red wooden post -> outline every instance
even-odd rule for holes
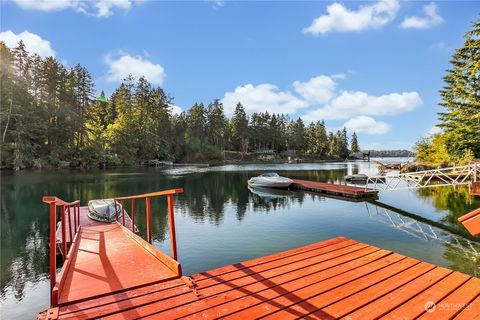
[[[131,206],[131,220],[132,228],[132,232],[135,232],[135,223],[134,206],[134,199],[132,199]]]
[[[170,223],[170,229],[171,245],[171,249],[172,257],[174,260],[178,260],[177,251],[176,240],[175,221],[174,219],[173,194],[170,194],[167,196],[168,212]]]
[[[72,231],[71,214],[70,209],[70,204],[67,209],[68,211],[68,218],[69,234],[69,238],[70,244],[73,242]]]
[[[74,212],[73,211],[74,217],[74,230],[76,234],[77,230],[77,204],[74,204],[73,208]]]
[[[150,206],[150,199],[148,196],[146,199],[146,208],[147,226],[147,239],[150,244],[152,243],[151,230],[151,223]]]
[[[56,205],[53,201],[50,204],[50,290],[51,306],[56,306],[56,297],[53,296],[53,289],[55,285],[56,281]]]
[[[125,214],[124,205],[124,201],[122,198],[121,202],[121,206],[122,220],[122,225],[125,226]]]
[[[116,217],[116,221],[118,221],[118,214],[117,205],[117,201],[118,200],[114,199],[114,205]]]
[[[77,230],[80,226],[80,202],[76,204],[77,208]]]
[[[62,237],[62,255],[64,262],[66,259],[67,254],[66,243],[66,232],[65,227],[66,229],[65,218],[65,205],[62,205],[61,214],[61,219]]]

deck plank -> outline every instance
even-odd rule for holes
[[[59,306],[82,300],[134,287],[177,277],[177,275],[154,256],[150,254],[136,242],[124,234],[123,227],[118,224],[81,228],[78,239],[79,243],[78,250],[73,252],[71,266],[65,276],[64,286],[61,290],[59,298]]]
[[[347,185],[343,185],[330,183],[325,183],[313,181],[294,179],[292,185],[291,183],[290,188],[294,189],[303,190],[316,193],[335,196],[342,197],[357,199],[373,197],[377,197],[378,193],[378,190],[372,189],[368,189],[364,187],[359,187]]]
[[[353,312],[342,318],[350,320],[355,319],[359,319],[379,318],[407,301],[432,285],[448,276],[448,275],[453,272],[442,268],[437,267],[403,286],[376,300]]]
[[[218,279],[218,283],[213,285],[209,283],[200,283],[196,288],[203,299],[208,299],[208,306],[210,306],[218,301],[222,303],[226,302],[224,296],[228,295],[229,300],[261,291],[271,289],[271,282],[280,283],[294,280],[300,276],[306,276],[312,273],[316,273],[320,270],[327,269],[352,260],[366,257],[363,263],[391,253],[389,251],[381,250],[374,248],[364,247],[360,249],[351,248],[347,252],[345,248],[342,256],[338,251],[336,256],[326,254],[322,256],[315,257],[310,261],[308,265],[302,267],[297,264],[292,264],[282,267],[272,269],[262,274],[263,281],[259,280],[255,273],[253,277],[247,275],[225,283],[222,279]],[[147,305],[154,301],[160,302],[154,295],[150,295],[146,304],[144,299],[140,297],[133,299],[139,307],[136,311],[141,312],[142,316],[149,315],[153,310],[157,313],[174,307],[178,308],[184,305],[196,302],[200,300],[195,296],[187,295],[182,295],[172,292],[170,300],[158,304],[153,308]],[[125,307],[118,303],[109,307],[102,307],[104,315]],[[202,299],[199,307],[205,306]],[[193,306],[187,306],[188,309]]]
[[[458,273],[451,273],[443,280],[445,281],[438,282],[431,286],[428,290],[416,295],[408,301],[387,314],[384,317],[388,319],[411,319],[416,318],[427,312],[429,306],[433,303],[437,303],[442,299],[447,296],[467,281],[470,277],[464,274]]]
[[[396,289],[415,279],[436,267],[435,266],[422,262],[404,271],[382,281],[366,289],[330,305],[322,310],[336,319],[340,318],[383,296]],[[317,314],[313,313],[314,317]]]
[[[471,302],[467,304],[463,310],[455,317],[455,319],[462,320],[476,320],[480,319],[480,296],[477,296],[477,298]]]
[[[332,260],[322,264],[319,264],[311,268],[307,268],[284,275],[268,278],[255,276],[253,284],[245,286],[238,286],[234,283],[230,286],[229,291],[215,293],[215,291],[209,292],[210,295],[203,298],[204,291],[201,287],[199,291],[202,296],[202,300],[195,300],[190,303],[177,306],[164,312],[160,313],[161,309],[154,310],[150,309],[149,311],[153,317],[160,316],[167,319],[179,316],[188,316],[194,318],[196,317],[191,313],[199,314],[203,319],[214,318],[238,311],[239,309],[248,307],[254,304],[260,303],[287,293],[295,288],[301,288],[307,286],[312,283],[316,283],[343,271],[348,270],[366,264],[370,261],[378,259],[383,256],[390,254],[390,252],[378,250],[366,255],[361,256],[342,264],[342,260]],[[347,258],[352,259],[353,255]],[[341,267],[334,268],[336,265]]]
[[[468,306],[472,300],[473,300],[479,295],[478,288],[480,288],[480,279],[476,278],[470,278],[470,279],[445,298],[437,303],[437,307],[434,312],[427,312],[418,318],[424,320],[450,319],[462,311],[463,307]]]
[[[113,259],[109,254],[100,254],[100,243],[110,239],[115,243],[115,230],[105,231],[103,241],[99,233],[86,234],[75,259],[72,263],[77,279],[67,279],[70,286],[68,296],[58,310],[58,319],[130,319],[134,318],[159,319],[279,319],[371,319],[375,318],[398,319],[437,319],[444,318],[473,319],[480,316],[480,279],[423,262],[386,250],[344,238],[338,238],[204,272],[188,277],[176,278],[162,282],[151,282],[143,276],[125,281],[115,267],[118,287],[108,279],[110,275],[102,264],[103,271],[95,273],[102,295],[89,298],[77,299],[86,287],[82,277],[94,277],[90,259],[102,261],[99,257]],[[138,270],[129,270],[133,276],[138,272],[154,273],[152,268],[143,266],[143,261]],[[433,312],[425,312],[425,301],[436,302],[437,309]],[[117,250],[128,250],[128,244],[115,244]],[[452,305],[464,306],[453,310],[440,307]],[[127,264],[119,269],[125,272],[133,266]],[[134,256],[128,259],[138,260]]]

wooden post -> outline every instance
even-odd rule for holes
[[[121,206],[122,220],[122,225],[125,226],[125,214],[124,205],[124,201],[122,198],[121,202]]]
[[[50,290],[51,306],[54,307],[56,306],[56,298],[53,294],[53,289],[55,285],[56,281],[56,205],[53,201],[50,204]]]
[[[77,205],[78,207],[77,206],[77,211],[78,225],[76,226],[80,227],[80,203],[78,203]]]
[[[68,211],[68,218],[69,234],[69,238],[70,244],[73,242],[72,231],[71,214],[70,209],[70,204],[67,209]]]
[[[76,233],[78,228],[77,227],[77,204],[74,204],[73,211],[74,209],[74,225],[75,233]]]
[[[475,162],[473,164],[473,182],[476,183],[478,178],[477,175],[478,164],[479,163]]]
[[[147,227],[147,239],[150,244],[152,243],[151,228],[151,221],[150,202],[150,198],[148,197],[144,200],[146,200],[146,209]]]
[[[132,200],[131,207],[131,216],[132,232],[136,233],[135,232],[135,223],[134,206],[134,201],[136,200],[132,199],[131,202]]]
[[[117,205],[117,201],[118,200],[114,199],[114,205],[116,217],[116,221],[118,221],[118,214]]]
[[[67,254],[66,243],[66,232],[65,227],[66,229],[65,218],[65,205],[62,205],[61,214],[61,219],[62,237],[62,253],[63,261],[67,260],[66,259]]]
[[[177,249],[176,240],[175,221],[174,218],[173,194],[169,194],[167,197],[168,210],[170,230],[171,244],[171,248],[172,258],[177,261],[178,261]]]

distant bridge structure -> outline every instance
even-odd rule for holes
[[[437,169],[405,173],[388,174],[384,176],[367,177],[365,183],[366,184],[365,188],[372,188],[380,190],[387,190],[416,189],[422,188],[446,186],[471,185],[474,194],[478,188],[480,177],[480,162],[473,162],[466,165]]]

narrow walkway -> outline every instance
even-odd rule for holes
[[[294,179],[290,187],[292,189],[303,190],[323,194],[340,197],[344,197],[356,199],[369,198],[377,198],[378,191],[373,189],[367,189],[364,187],[358,187],[346,185],[341,185],[329,183],[325,183],[303,180]]]
[[[68,297],[60,307],[48,311],[49,319],[82,319],[93,318],[116,319],[178,319],[182,318],[195,319],[297,319],[301,318],[316,319],[373,319],[378,317],[393,319],[474,319],[480,316],[480,279],[410,258],[396,253],[344,238],[337,238],[303,247],[193,275],[156,283],[150,283],[79,302],[72,301],[79,297],[74,294],[78,281],[72,283]],[[143,256],[132,257],[136,263],[129,264],[130,270],[126,267],[113,272],[117,280],[112,281],[115,290],[121,285],[134,286],[135,280],[122,280],[123,276],[138,275],[141,283],[152,281],[141,273],[150,274],[153,270],[154,264],[143,265]],[[95,272],[95,268],[89,266],[86,271],[99,276],[94,278],[103,294],[110,289],[105,283],[105,278],[114,279],[112,274]],[[118,234],[119,230],[105,231],[104,239],[115,240],[108,233]],[[101,246],[92,244],[99,239],[99,235],[91,236],[92,246],[98,250]],[[108,253],[118,245],[113,244],[104,251]],[[46,319],[48,313],[42,313],[39,318]],[[81,246],[89,251],[89,246]],[[98,262],[96,266],[105,266]],[[117,265],[112,264],[113,271]]]
[[[69,304],[129,289],[180,277],[179,263],[162,254],[154,247],[119,224],[115,223],[81,228],[58,279],[58,302],[60,306]]]

